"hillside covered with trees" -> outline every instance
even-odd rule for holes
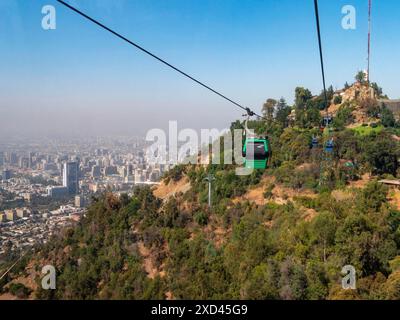
[[[284,99],[268,99],[262,113],[268,119],[251,121],[248,125],[260,134],[268,134],[273,151],[270,168],[245,176],[235,176],[235,165],[179,165],[168,172],[163,181],[164,194],[147,187],[135,189],[133,196],[123,195],[119,197],[109,193],[95,199],[87,214],[75,228],[65,230],[46,245],[23,259],[12,273],[0,283],[0,290],[5,293],[40,299],[400,299],[400,192],[379,182],[382,178],[395,180],[400,174],[398,161],[400,153],[399,124],[392,112],[377,101],[383,94],[378,85],[371,85],[375,95],[365,95],[371,88],[360,79],[357,83],[339,92],[329,89],[329,110],[333,118],[330,130],[320,128],[325,112],[322,94],[314,97],[306,88],[296,88],[294,105],[289,107]],[[43,290],[40,286],[41,269],[44,264],[53,264],[57,271],[57,290]],[[353,265],[357,272],[357,290],[343,290],[341,269],[344,265]],[[208,186],[204,178],[210,173],[215,176],[212,192],[212,208],[207,206]],[[328,139],[334,139],[334,150],[328,158],[323,148]],[[244,124],[239,121],[231,124],[231,129],[241,128]],[[312,137],[318,137],[318,147],[311,147]],[[184,184],[191,187],[179,189]]]

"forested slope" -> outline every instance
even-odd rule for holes
[[[120,197],[107,193],[96,199],[77,227],[67,230],[21,262],[17,269],[1,284],[3,292],[9,292],[20,277],[32,277],[40,284],[40,268],[45,264],[53,264],[57,270],[57,290],[45,291],[38,286],[25,293],[32,298],[49,299],[400,299],[400,227],[399,192],[377,181],[382,178],[395,179],[398,175],[399,144],[397,122],[390,125],[379,123],[375,126],[347,127],[347,105],[339,107],[334,122],[335,131],[324,135],[313,122],[320,123],[319,96],[312,98],[303,90],[296,90],[296,105],[292,109],[282,100],[275,104],[274,121],[254,121],[249,125],[260,133],[268,132],[273,148],[271,167],[264,171],[256,171],[250,176],[235,176],[235,165],[180,165],[168,172],[160,189],[138,188],[132,197],[125,195]],[[344,265],[353,265],[357,272],[357,290],[343,290],[341,286],[341,271]],[[324,141],[334,137],[335,147],[328,166],[320,166],[326,160],[323,150]],[[211,210],[207,205],[208,186],[204,179],[210,173],[215,176],[212,195],[213,202]],[[291,109],[299,113],[293,125],[286,122]],[[311,148],[310,142],[313,136],[320,137],[320,148]],[[232,129],[243,126],[239,121],[232,124]]]

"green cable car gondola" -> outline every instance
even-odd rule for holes
[[[262,170],[267,168],[269,159],[271,154],[270,149],[268,138],[246,138],[243,148],[242,154],[245,159],[245,167],[249,169],[260,169]]]
[[[242,151],[242,155],[244,159],[245,168],[250,169],[254,169],[265,170],[268,166],[271,154],[271,150],[269,141],[268,137],[256,137],[253,132],[248,129],[248,122],[251,116],[255,115],[251,110],[247,108],[247,119],[245,122],[245,132],[246,136]]]

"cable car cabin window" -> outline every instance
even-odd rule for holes
[[[265,160],[267,157],[267,152],[265,146],[265,144],[261,142],[257,142],[253,143],[254,142],[248,142],[246,146],[246,159],[255,160]],[[254,151],[254,157],[253,154],[253,149]]]

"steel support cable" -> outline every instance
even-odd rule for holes
[[[30,250],[28,250],[22,254],[6,271],[0,276],[0,280],[1,280],[16,266],[22,259]]]
[[[320,62],[321,66],[322,78],[324,94],[324,100],[326,112],[327,117],[328,115],[328,103],[326,87],[325,74],[324,66],[323,53],[321,35],[320,24],[319,13],[318,4],[318,0],[314,0],[315,13],[317,29],[318,40],[319,48]]]
[[[244,106],[233,100],[199,80],[185,72],[146,49],[117,32],[106,26],[97,20],[91,17],[74,7],[62,0],[57,0],[58,2],[76,13],[107,31],[131,45],[165,65],[198,84],[224,99],[239,108],[245,111],[248,115],[253,116],[257,116],[265,120],[265,118],[252,111],[250,108]]]

